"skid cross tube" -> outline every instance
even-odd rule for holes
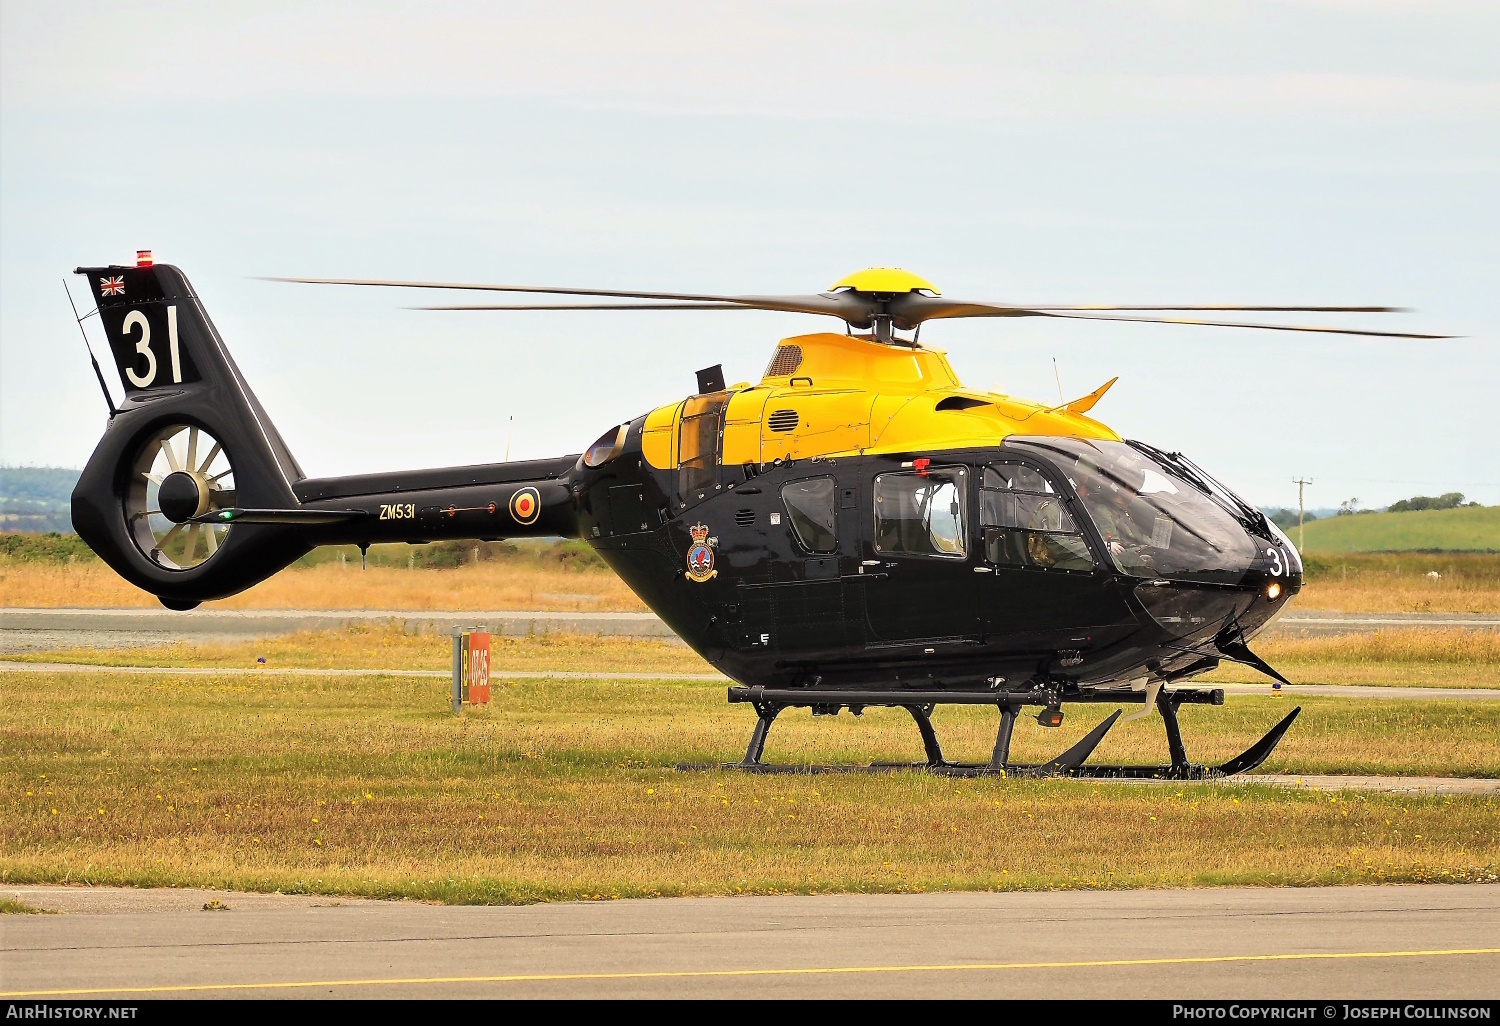
[[[866,770],[921,769],[945,775],[962,776],[1000,775],[1192,780],[1226,776],[1255,769],[1269,756],[1300,712],[1298,706],[1242,754],[1215,768],[1188,762],[1176,710],[1183,704],[1223,705],[1224,689],[1187,688],[1157,691],[1155,705],[1163,720],[1170,762],[1164,765],[1088,765],[1084,764],[1122,714],[1116,710],[1064,753],[1043,764],[1014,764],[1008,759],[1015,722],[1021,708],[1028,705],[1054,707],[1064,702],[1129,705],[1140,701],[1138,692],[1118,688],[1068,694],[1047,688],[1005,693],[830,689],[785,689],[733,686],[727,690],[730,703],[751,703],[759,716],[743,760],[724,767],[763,772],[815,773]],[[849,708],[859,714],[866,706],[901,707],[911,715],[921,735],[926,759],[924,763],[874,763],[865,767],[776,766],[761,761],[769,729],[784,708],[811,708],[823,714]],[[995,705],[1001,715],[993,752],[987,764],[954,763],[945,759],[930,717],[936,706],[942,704]]]

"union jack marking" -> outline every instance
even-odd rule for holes
[[[125,290],[123,280],[123,275],[100,278],[101,297],[106,297],[119,295],[123,295]]]

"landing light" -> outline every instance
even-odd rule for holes
[[[1266,587],[1266,595],[1268,600],[1275,601],[1280,595],[1282,590],[1281,585],[1277,582],[1273,581]]]

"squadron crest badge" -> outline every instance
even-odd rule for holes
[[[718,573],[714,567],[715,558],[713,550],[714,540],[709,538],[709,528],[701,523],[689,528],[693,543],[686,556],[687,567],[686,576],[694,582],[703,583],[715,577]]]

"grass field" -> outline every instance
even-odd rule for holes
[[[1417,628],[1362,635],[1305,638],[1275,637],[1256,643],[1256,650],[1296,683],[1500,688],[1500,632]],[[409,634],[397,628],[355,627],[333,632],[314,632],[250,641],[179,644],[151,648],[105,649],[90,648],[18,653],[7,656],[8,660],[139,666],[258,667],[257,658],[266,658],[266,668],[447,669],[451,661],[451,638],[439,635]],[[492,638],[492,665],[511,670],[558,670],[681,673],[711,673],[713,668],[682,644],[641,639],[550,634],[529,638]],[[1202,680],[1213,682],[1266,682],[1255,670],[1228,664]]]
[[[386,545],[371,547],[369,568],[361,571],[358,551],[352,547],[321,549],[248,591],[205,608],[289,608],[322,609],[644,611],[645,607],[587,546],[577,542],[460,544],[450,543],[422,546]],[[1406,552],[1307,555],[1307,584],[1296,602],[1299,608],[1357,612],[1445,612],[1500,613],[1500,552]],[[75,536],[0,535],[0,606],[155,607],[156,598],[126,583],[95,558]],[[1380,520],[1385,514],[1336,518],[1340,521]],[[1436,514],[1482,512],[1486,509],[1440,511]],[[1422,512],[1389,516],[1427,516]]]
[[[711,683],[498,682],[491,708],[452,717],[443,679],[66,675],[13,672],[0,677],[0,881],[206,886],[501,902],[630,895],[1489,880],[1500,874],[1500,804],[1489,798],[1288,791],[1245,783],[1137,785],[1063,781],[957,780],[912,773],[786,777],[675,771],[678,760],[712,762],[739,757],[754,716]],[[1313,699],[1267,769],[1298,773],[1345,772],[1500,775],[1500,704],[1454,701],[1432,704]],[[846,762],[921,757],[916,731],[901,711],[869,710],[861,719],[785,713],[772,733],[767,757],[782,761]],[[1233,697],[1225,708],[1184,708],[1190,757],[1214,762],[1240,750],[1289,708],[1286,700]],[[950,757],[983,759],[993,739],[994,710],[941,708],[935,721]],[[1091,707],[1049,732],[1023,717],[1016,732],[1015,758],[1037,760],[1056,754],[1108,711]],[[1160,724],[1150,720],[1116,728],[1096,757],[1101,760],[1161,759]]]
[[[1304,524],[1306,553],[1319,556],[1346,553],[1426,550],[1500,552],[1500,506],[1387,513],[1366,513],[1320,519]],[[1296,531],[1294,527],[1290,533],[1296,543]]]
[[[646,606],[603,564],[556,556],[552,548],[522,548],[516,556],[482,560],[444,569],[384,565],[360,571],[357,559],[290,567],[246,592],[223,601],[208,603],[203,608],[297,608],[308,609],[644,611]],[[1294,608],[1360,612],[1445,612],[1500,613],[1500,554],[1464,553],[1364,554],[1307,558],[1307,583]],[[37,560],[0,555],[0,606],[159,607],[154,597],[128,584],[93,558]]]
[[[357,561],[340,566],[337,562],[287,569],[248,591],[224,600],[204,604],[204,608],[290,608],[311,609],[645,611],[645,605],[608,569],[488,562],[448,569],[407,569],[403,567],[374,567],[361,571]],[[104,564],[96,561],[68,564],[0,563],[0,606],[66,607],[160,607],[155,597],[128,584]]]
[[[1445,612],[1500,613],[1500,553],[1357,553],[1337,555],[1312,555],[1305,558],[1306,582],[1294,608],[1360,612]]]

